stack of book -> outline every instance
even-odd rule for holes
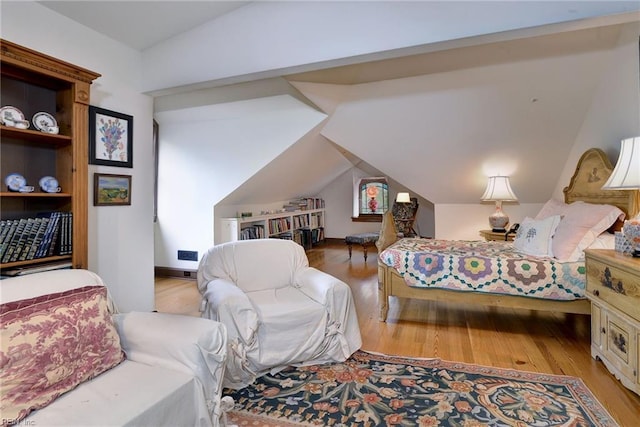
[[[321,209],[325,208],[325,201],[321,198],[300,198],[290,202],[288,206],[293,205],[297,206],[297,210],[302,210]]]
[[[240,234],[240,240],[244,240],[264,238],[265,236],[264,226],[255,224],[257,225],[253,225],[246,227],[242,228]]]
[[[4,264],[19,261],[26,261],[58,255],[68,255],[72,253],[72,234],[73,220],[71,212],[52,212],[35,217],[0,221],[0,262]]]

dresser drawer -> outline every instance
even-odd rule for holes
[[[587,257],[586,261],[587,292],[587,296],[592,299],[605,301],[607,303],[637,320],[640,320],[640,276],[639,272],[616,267],[601,261],[592,257]]]
[[[602,344],[604,353],[608,361],[613,364],[617,371],[635,383],[637,380],[637,371],[636,367],[637,361],[637,353],[636,330],[633,325],[613,313],[610,312],[606,314],[605,324],[603,327],[604,335]]]

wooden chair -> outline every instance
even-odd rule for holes
[[[415,219],[419,205],[416,197],[410,197],[411,203],[399,203],[394,201],[392,208],[392,213],[394,220],[395,226],[399,236],[404,237],[415,237],[419,235],[414,228]]]

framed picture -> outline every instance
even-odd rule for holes
[[[94,206],[118,206],[131,205],[131,191],[132,175],[123,175],[96,173],[94,175]]]
[[[93,106],[89,106],[89,160],[90,164],[133,168],[133,117],[128,115],[104,109]]]

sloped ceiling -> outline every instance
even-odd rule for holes
[[[512,176],[512,184],[520,199],[532,203],[545,201],[554,186],[602,75],[608,65],[607,56],[618,40],[619,26],[599,28],[489,44],[481,46],[420,55],[288,76],[296,88],[331,115],[320,133],[329,139],[434,203],[467,203],[477,200],[485,187],[487,175],[504,174]]]
[[[610,64],[607,58],[618,41],[620,25],[601,27],[480,45],[284,76],[296,90],[330,117],[305,137],[263,168],[221,202],[235,204],[264,200],[282,200],[300,195],[312,195],[352,166],[379,172],[432,203],[477,203],[486,185],[486,177],[495,174],[510,174],[512,186],[521,203],[541,203],[547,200],[555,187],[585,115],[604,72]],[[272,182],[287,183],[280,178],[284,172],[304,179],[273,187]],[[286,167],[295,162],[296,168]]]
[[[523,2],[250,2],[143,50],[143,88],[156,96],[156,111],[166,113],[196,105],[221,104],[291,92],[282,85],[282,76],[297,90],[296,99],[305,98],[329,117],[251,177],[224,200],[230,203],[261,199],[275,200],[316,192],[319,185],[332,181],[354,163],[371,170],[378,170],[433,203],[476,203],[490,174],[509,174],[521,203],[544,202],[553,190],[599,83],[610,64],[609,55],[616,46],[622,25],[640,23],[638,1]],[[269,185],[287,170],[305,175],[288,187]],[[309,166],[302,171],[286,167],[294,161]]]

